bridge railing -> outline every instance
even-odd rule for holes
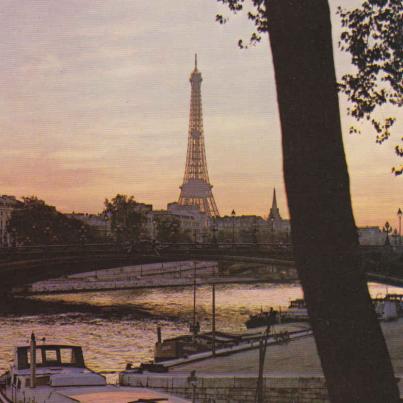
[[[60,244],[19,246],[4,248],[0,248],[0,260],[38,259],[53,256],[104,254],[168,254],[176,253],[177,254],[188,254],[186,253],[201,254],[255,254],[267,256],[268,254],[290,256],[292,255],[292,245],[267,243],[263,244],[249,243],[172,243],[167,242],[159,243],[153,241],[142,241],[134,243],[104,243],[82,244]]]
[[[8,262],[26,260],[36,260],[61,257],[70,257],[74,256],[81,257],[96,256],[102,259],[102,256],[126,256],[151,255],[168,256],[177,255],[183,258],[190,258],[212,256],[246,256],[268,258],[278,258],[286,260],[293,260],[293,245],[280,243],[182,243],[160,243],[153,241],[145,240],[134,243],[100,243],[35,245],[0,248],[0,262]],[[395,249],[386,249],[382,247],[366,247],[361,247],[362,258],[369,271],[397,273],[403,277],[403,254]],[[400,263],[402,269],[398,269]]]

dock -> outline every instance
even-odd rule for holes
[[[238,356],[240,353],[252,350],[258,350],[262,339],[265,328],[260,328],[251,333],[251,331],[240,334],[232,334],[220,332],[216,332],[215,340],[216,346],[214,353],[211,348],[212,334],[210,332],[196,336],[196,343],[202,343],[203,350],[192,353],[184,354],[180,357],[169,359],[159,359],[158,363],[171,370],[181,367],[188,367],[203,361],[207,362],[211,359],[215,359],[218,357]],[[267,345],[271,346],[291,343],[298,339],[307,337],[312,335],[312,331],[308,323],[300,323],[296,324],[290,324],[278,325],[267,337]],[[188,338],[188,343],[192,344],[192,335],[165,340],[164,343],[168,348],[177,341],[181,343],[183,339]]]
[[[120,374],[120,381],[123,385],[140,386],[145,386],[172,393],[182,397],[191,398],[193,389],[188,376],[194,371],[197,380],[193,382],[196,386],[196,396],[198,402],[206,402],[213,398],[218,403],[230,401],[234,403],[254,403],[257,382],[259,349],[250,349],[227,355],[210,356],[200,360],[194,360],[186,362],[172,362],[167,373],[161,374],[143,372],[139,373],[125,371]],[[266,402],[289,402],[296,401],[306,403],[314,401],[320,403],[328,403],[329,399],[319,358],[313,337],[302,337],[285,344],[274,344],[268,346],[264,366],[264,394]],[[400,393],[403,398],[403,341],[401,336],[403,332],[403,318],[392,322],[383,322],[381,325],[391,357],[396,376],[399,380]]]

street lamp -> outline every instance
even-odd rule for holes
[[[46,226],[44,230],[44,232],[46,240],[45,240],[47,244],[50,244],[50,240],[51,228],[48,226]]]
[[[152,239],[155,243],[157,236],[156,236],[157,234],[157,226],[158,222],[154,219],[152,221]]]
[[[86,225],[82,224],[79,231],[80,233],[80,239],[82,246],[85,246],[86,239],[86,235],[87,231],[85,226]]]
[[[399,222],[399,245],[403,244],[402,243],[401,225],[402,217],[403,214],[401,209],[399,208],[397,212],[397,214]]]
[[[399,244],[399,235],[397,230],[396,227],[393,231],[392,235],[391,235],[393,240],[393,244],[394,246],[398,246]]]
[[[256,246],[258,243],[257,234],[258,230],[257,225],[257,219],[255,215],[253,223],[253,242]]]
[[[212,228],[213,236],[212,241],[215,246],[217,243],[217,239],[216,235],[217,229],[216,223],[216,219],[214,216],[213,220],[213,224]]]
[[[392,232],[392,228],[387,220],[383,228],[383,232],[387,233],[386,234],[385,245],[390,245],[389,234],[390,233]]]
[[[235,210],[232,210],[231,214],[232,218],[232,244],[234,248],[235,244],[234,246],[235,243],[235,218],[236,214]]]
[[[192,403],[195,403],[196,401],[196,391],[198,378],[196,376],[196,371],[194,370],[192,370],[190,375],[187,379],[188,383],[191,385],[192,389]]]
[[[274,218],[272,217],[270,217],[270,223],[271,239],[272,243],[274,243]]]
[[[105,225],[104,230],[104,236],[106,242],[108,239],[108,225],[112,214],[109,212],[105,212],[103,216],[104,221]]]

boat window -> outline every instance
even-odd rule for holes
[[[61,356],[61,360],[63,364],[76,364],[75,360],[75,356],[73,351],[72,349],[62,348],[60,351]]]
[[[38,346],[36,353],[36,363],[38,367],[51,366],[63,366],[61,365],[76,367],[85,367],[84,360],[81,348],[75,346],[71,347],[63,346]],[[26,369],[30,367],[31,362],[30,351],[29,347],[22,347],[17,349],[18,365],[18,369]]]
[[[41,365],[43,363],[43,359],[41,351],[38,348],[36,351],[36,363],[37,365]]]
[[[45,361],[47,365],[52,364],[60,364],[60,360],[58,357],[57,350],[55,349],[46,349],[45,351],[44,349],[45,355]]]
[[[28,357],[27,348],[20,348],[18,349],[17,350],[17,355],[18,369],[24,369],[29,367],[28,361]]]
[[[38,347],[36,350],[36,363],[37,365],[41,365],[43,361],[42,353],[40,349]],[[26,357],[26,367],[29,367],[31,363],[31,354],[30,349],[28,349],[25,351]]]

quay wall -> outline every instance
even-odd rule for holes
[[[196,374],[195,391],[195,403],[255,403],[257,376],[236,376],[232,375],[200,376]],[[281,377],[265,376],[264,381],[264,402],[271,403],[330,403],[324,377]],[[189,381],[187,375],[139,374],[125,372],[120,375],[120,384],[127,386],[146,387],[173,394],[191,400],[193,395],[193,386]]]
[[[194,264],[190,261],[179,261],[130,266],[85,272],[57,278],[35,282],[25,291],[30,294],[70,292],[75,292],[93,290],[106,290],[149,287],[168,286],[180,286],[193,284],[193,278]],[[218,272],[218,267],[217,262],[205,261],[197,262],[196,268],[197,276],[197,284],[202,283],[202,278],[214,278]]]

